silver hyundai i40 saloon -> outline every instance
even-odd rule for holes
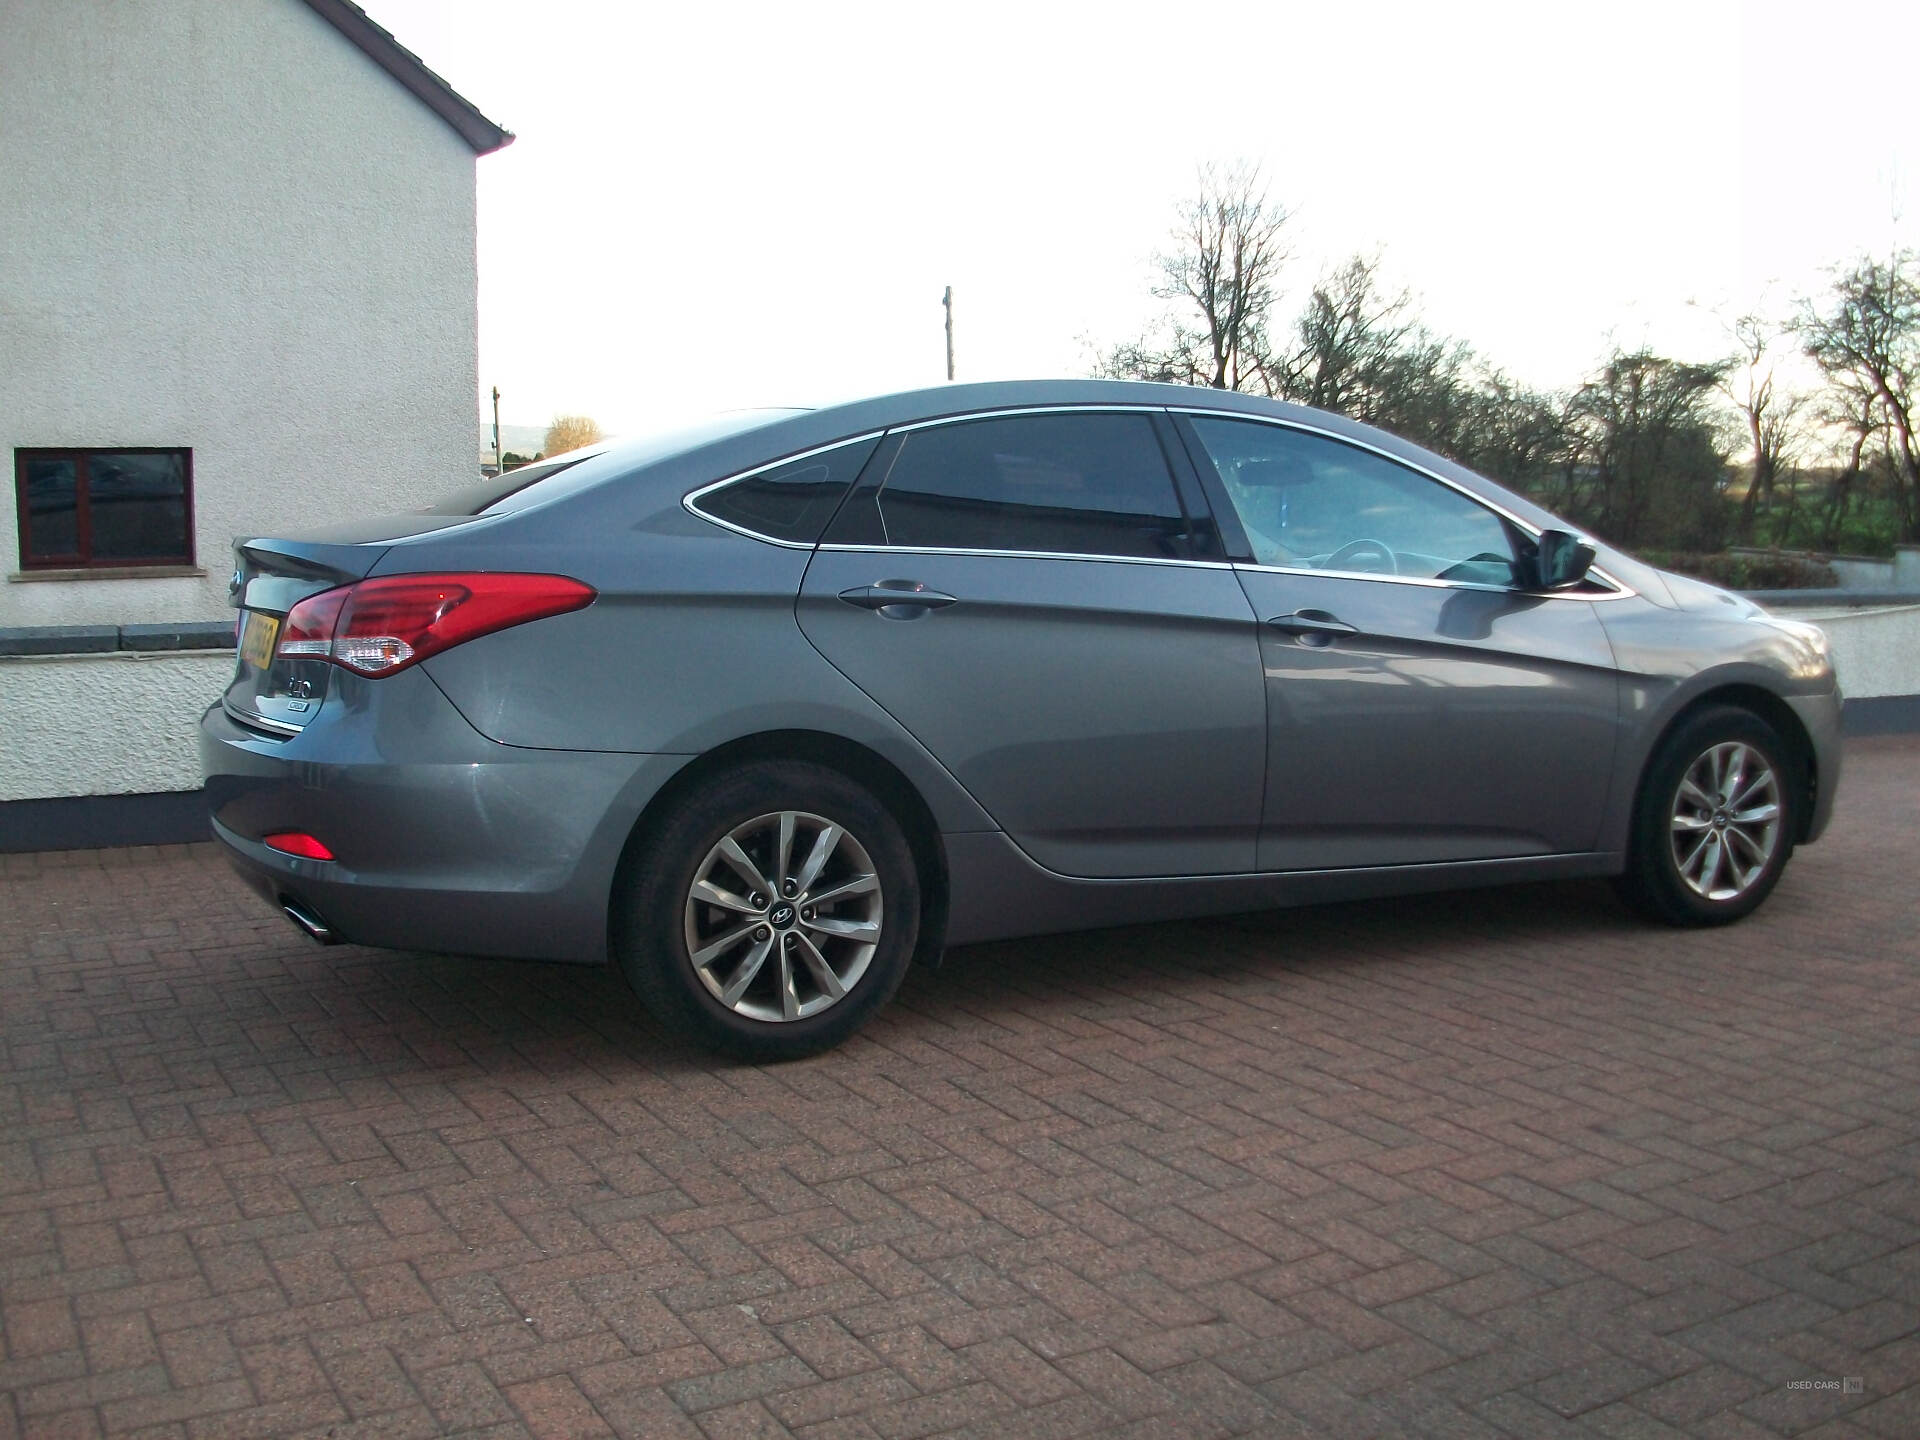
[[[796,1057],[839,1042],[890,998],[909,964],[952,945],[1050,931],[1552,877],[1611,875],[1638,910],[1674,924],[1718,924],[1750,913],[1830,816],[1839,766],[1839,693],[1821,632],[1575,535],[1540,507],[1434,454],[1337,416],[1225,392],[1131,383],[1062,381],[951,386],[810,411],[757,411],[548,459],[419,512],[236,545],[240,643],[233,683],[204,717],[200,746],[216,833],[247,880],[315,938],[401,948],[617,964],[661,1020],[747,1058]]]

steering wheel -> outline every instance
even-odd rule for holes
[[[1369,538],[1357,538],[1337,547],[1318,568],[1328,569],[1359,568],[1374,573],[1400,574],[1400,568],[1394,551],[1383,542]],[[1383,565],[1354,567],[1349,562],[1366,555],[1377,557]]]

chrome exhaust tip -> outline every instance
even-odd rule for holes
[[[311,912],[291,901],[283,901],[281,907],[285,915],[302,931],[319,944],[328,945],[336,943],[336,937],[330,927]]]

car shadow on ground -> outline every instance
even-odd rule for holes
[[[1055,1020],[1071,1028],[1093,1016],[1124,1020],[1130,1011],[1162,1013],[1188,996],[1218,991],[1221,980],[1284,988],[1291,978],[1324,981],[1432,956],[1453,963],[1513,964],[1522,952],[1551,953],[1557,938],[1662,936],[1624,911],[1601,882],[1546,882],[1465,892],[1298,908],[1044,936],[953,949],[937,967],[916,967],[890,1006],[840,1051],[797,1064],[819,1065],[875,1045],[898,1051],[928,1039],[945,1049]],[[669,1076],[734,1069],[741,1063],[708,1054],[650,1017],[615,969],[340,947],[295,950],[274,978],[219,986],[219,1004],[260,1044],[272,1045],[266,1011],[289,1039],[313,1055],[354,1051],[384,1067],[411,1059],[434,1069],[559,1072],[574,1068],[631,1075],[634,1066]]]

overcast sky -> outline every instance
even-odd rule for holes
[[[1525,4],[1129,4],[639,5],[586,0],[364,0],[369,13],[519,139],[479,163],[480,387],[500,386],[507,423],[543,424],[558,412],[589,412],[612,432],[740,404],[815,402],[939,382],[944,377],[941,289],[955,287],[960,379],[1086,374],[1091,345],[1135,335],[1153,316],[1151,259],[1202,162],[1256,162],[1294,218],[1290,291],[1302,294],[1322,267],[1356,250],[1381,252],[1389,279],[1415,290],[1425,319],[1537,385],[1571,384],[1616,340],[1703,359],[1727,348],[1715,315],[1786,306],[1835,262],[1916,240],[1916,142],[1907,72],[1920,48],[1920,6],[1907,0]]]

